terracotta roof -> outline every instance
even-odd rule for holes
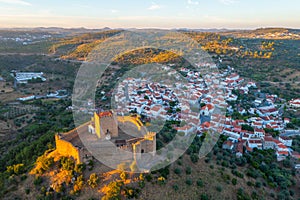
[[[250,139],[248,142],[252,144],[260,144],[263,142],[259,139],[260,140],[256,139]]]
[[[287,147],[283,144],[278,144],[278,147],[282,149],[287,149]]]
[[[280,155],[288,155],[288,152],[286,151],[278,151],[277,153]]]
[[[103,117],[110,117],[114,114],[113,113],[112,111],[106,111],[98,113],[98,115],[100,118]]]
[[[272,137],[266,136],[268,137],[264,137],[264,141],[273,142],[274,142],[274,139]]]
[[[211,104],[209,104],[205,105],[203,108],[202,106],[202,110],[205,110],[207,108],[209,110],[213,109],[215,107]]]
[[[283,140],[293,140],[288,137],[282,136],[281,136],[279,137]]]

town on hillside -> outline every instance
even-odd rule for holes
[[[135,113],[142,117],[144,122],[150,122],[156,119],[184,122],[178,127],[174,127],[177,131],[187,135],[196,133],[200,136],[212,129],[228,137],[224,143],[223,148],[231,151],[235,156],[240,157],[244,154],[255,150],[256,149],[262,150],[273,149],[279,162],[290,156],[296,161],[295,168],[299,168],[299,161],[300,155],[291,148],[292,144],[291,136],[300,134],[299,130],[291,130],[289,127],[290,119],[283,117],[285,108],[298,109],[300,104],[300,99],[294,99],[288,102],[274,94],[269,94],[261,92],[254,81],[246,81],[237,74],[229,65],[228,68],[221,72],[208,74],[203,77],[202,74],[195,70],[186,68],[182,68],[178,71],[185,77],[187,81],[178,83],[174,86],[154,82],[146,78],[127,78],[120,82],[114,93],[114,97],[117,105],[115,109],[117,114],[121,116],[128,115]],[[164,66],[164,70],[169,70],[171,66]],[[223,109],[223,113],[214,111]],[[79,108],[85,112],[89,111]],[[91,114],[95,110],[90,110]]]

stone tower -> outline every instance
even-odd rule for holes
[[[95,131],[98,137],[102,139],[106,138],[107,135],[110,134],[110,137],[118,137],[118,124],[116,114],[112,111],[104,111],[106,112],[94,113],[94,115]]]

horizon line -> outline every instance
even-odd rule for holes
[[[138,27],[140,28],[134,27],[130,27],[126,28],[122,27],[113,28],[108,26],[106,27],[93,28],[81,26],[68,27],[60,26],[27,26],[29,27],[23,26],[18,26],[14,27],[0,27],[0,30],[7,29],[39,29],[37,28],[44,29],[49,29],[53,28],[64,29],[80,29],[93,30],[112,29],[110,30],[119,29],[125,29],[123,30],[130,29],[155,29],[172,30],[176,29],[179,30],[183,29],[194,30],[200,29],[207,30],[249,30],[268,29],[291,29],[296,30],[300,29],[300,27],[292,27],[268,26],[264,26],[252,28],[251,27],[245,28],[228,28],[224,27],[220,28],[221,27],[207,28],[200,27],[198,28],[178,27],[171,28],[153,27]]]

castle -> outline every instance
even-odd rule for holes
[[[78,134],[87,134],[88,136],[100,141],[108,140],[114,143],[116,148],[132,152],[135,160],[139,156],[144,153],[148,153],[155,154],[156,148],[156,133],[147,131],[143,124],[140,120],[139,116],[135,115],[127,116],[118,116],[112,111],[107,111],[103,112],[95,112],[93,116],[90,121],[80,126],[73,130],[66,133],[60,133],[56,134],[55,138],[56,146],[56,151],[64,156],[69,156],[74,158],[77,163],[81,163],[85,162],[88,158],[93,156],[84,146]]]

